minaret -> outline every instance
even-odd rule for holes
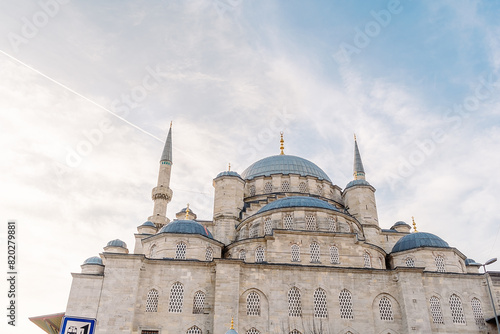
[[[365,173],[358,146],[356,136],[354,136],[355,143],[354,144],[354,157],[353,172],[354,180],[348,183],[342,195],[345,205],[348,209],[349,213],[357,219],[362,225],[379,226],[375,197],[375,188],[368,183],[365,179]]]
[[[151,221],[158,227],[161,227],[169,223],[170,220],[166,217],[167,204],[171,201],[173,193],[169,186],[170,184],[172,161],[172,121],[171,123],[161,158],[157,186],[152,191],[152,198],[154,202],[154,206],[153,215],[147,219]]]

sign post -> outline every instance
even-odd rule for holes
[[[96,322],[96,319],[83,318],[77,317],[68,317],[64,316],[62,326],[59,334],[94,334]]]

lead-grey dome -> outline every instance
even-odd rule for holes
[[[112,240],[107,243],[107,247],[118,247],[127,248],[127,247],[126,243],[119,239],[114,239],[116,240]]]
[[[193,220],[175,220],[162,227],[158,233],[171,233],[194,234],[199,234],[207,237],[213,239],[211,232],[204,226]]]
[[[94,256],[85,260],[83,264],[90,264],[99,265],[103,265],[102,259],[100,257]]]
[[[276,209],[288,208],[303,207],[309,207],[326,209],[330,210],[339,211],[336,207],[324,201],[317,198],[304,196],[292,196],[276,200],[266,205],[259,210],[258,210],[257,214],[260,213]]]
[[[288,155],[275,155],[259,160],[248,167],[241,175],[242,179],[250,180],[259,176],[269,176],[275,174],[297,174],[303,176],[312,176],[317,178],[320,180],[326,180],[332,182],[324,171],[312,162],[296,156]]]
[[[404,251],[417,248],[424,247],[450,248],[447,242],[435,235],[430,233],[422,232],[415,232],[407,235],[397,241],[392,250],[392,253]]]

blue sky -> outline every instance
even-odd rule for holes
[[[20,224],[20,328],[0,328],[1,333],[38,332],[26,317],[64,311],[71,282],[70,272],[80,272],[79,265],[88,257],[97,255],[109,240],[121,238],[133,249],[133,232],[152,212],[150,193],[156,182],[159,159],[169,124],[173,120],[174,161],[172,187],[175,194],[166,214],[171,218],[188,202],[201,219],[212,219],[212,179],[230,163],[240,173],[254,161],[279,152],[279,131],[285,131],[285,152],[315,161],[341,189],[352,179],[353,133],[357,136],[368,180],[377,190],[380,226],[387,229],[398,220],[409,222],[414,215],[420,230],[436,234],[477,262],[500,256],[498,201],[500,185],[498,176],[500,141],[500,44],[499,3],[487,1],[257,1],[237,0],[177,1],[108,1],[104,2],[40,0],[34,1],[0,2],[0,147],[4,158],[0,168],[2,222],[15,218]],[[500,271],[500,263],[489,268]]]

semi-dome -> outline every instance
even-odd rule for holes
[[[348,183],[345,188],[346,189],[351,188],[349,187],[359,186],[357,185],[371,186],[370,183],[363,179],[356,179],[358,180],[353,180]]]
[[[194,234],[199,234],[213,239],[211,232],[204,226],[193,220],[175,220],[162,227],[158,233],[173,233]]]
[[[219,173],[216,177],[217,178],[224,176],[235,176],[241,178],[241,177],[237,172],[233,171],[223,171]]]
[[[397,241],[392,250],[392,253],[404,251],[422,247],[450,248],[447,242],[435,235],[430,233],[422,232],[415,232],[407,235]]]
[[[296,156],[288,155],[275,155],[260,160],[254,163],[244,170],[241,176],[243,179],[250,180],[259,176],[269,176],[275,174],[297,174],[303,176],[312,176],[317,178],[320,180],[324,180],[331,181],[325,172],[315,164],[305,159]]]
[[[103,265],[102,259],[101,258],[97,256],[93,256],[85,260],[83,264],[88,264]]]
[[[109,247],[118,247],[127,248],[127,247],[126,243],[119,239],[115,239],[108,242],[106,246]]]
[[[320,208],[332,210],[339,211],[336,207],[324,201],[317,198],[304,196],[292,196],[279,199],[268,204],[261,208],[256,214],[276,209],[286,208],[301,207],[307,207]]]

